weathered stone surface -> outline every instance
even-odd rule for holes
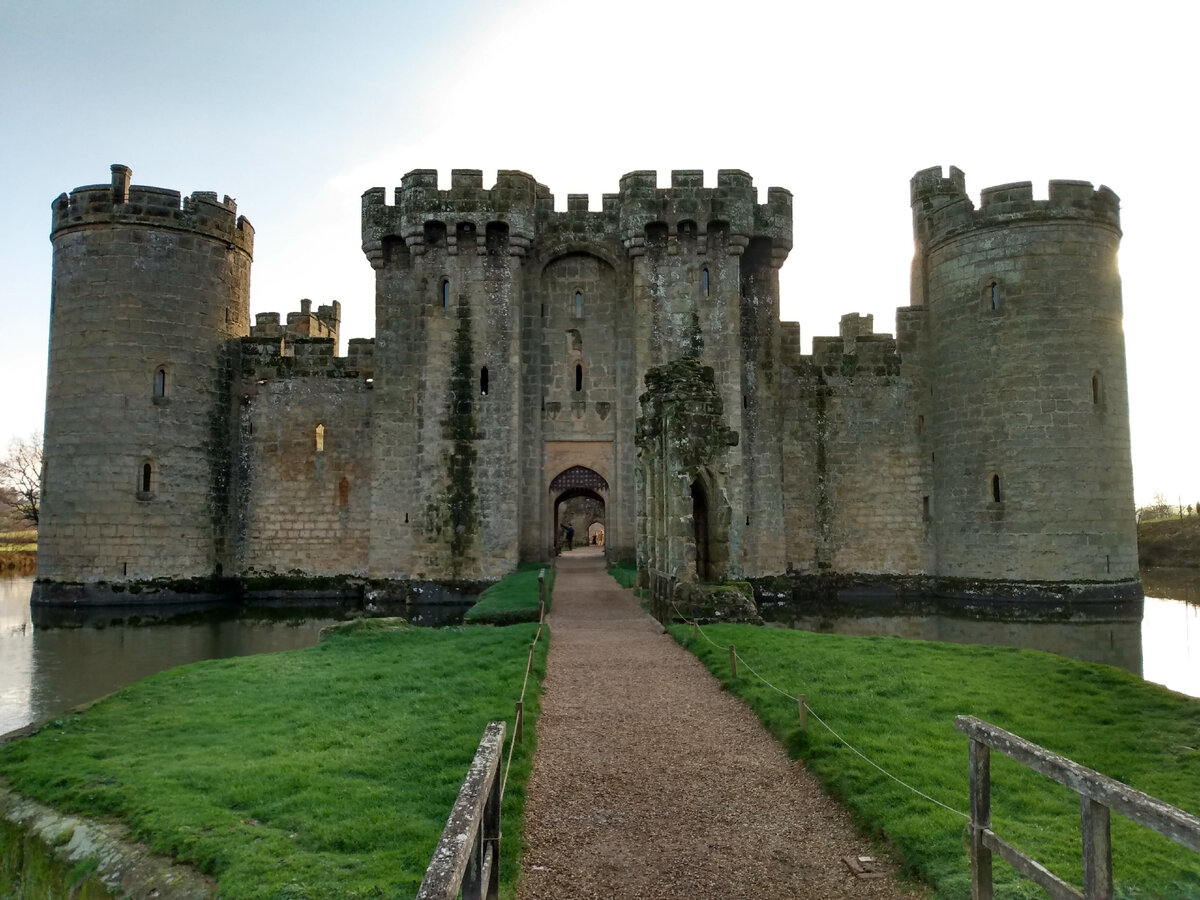
[[[496,580],[524,560],[549,559],[567,521],[603,527],[608,558],[654,568],[681,583],[776,576],[938,579],[979,584],[1128,585],[1137,579],[1117,246],[1121,237],[1117,196],[1080,182],[1051,182],[1049,200],[1035,200],[1028,183],[986,189],[976,210],[957,169],[918,172],[911,184],[916,248],[909,306],[898,310],[895,335],[875,333],[871,316],[846,315],[838,336],[814,338],[811,355],[801,355],[799,325],[779,322],[779,269],[791,250],[792,197],[768,188],[764,204],[747,173],[723,169],[709,188],[698,171],[676,171],[664,189],[653,172],[629,172],[595,209],[578,194],[559,212],[548,189],[523,172],[501,171],[490,189],[476,170],[455,170],[445,191],[431,169],[408,172],[394,196],[373,188],[362,197],[362,248],[376,275],[376,336],[339,351],[340,306],[301,301],[298,313],[248,315],[252,229],[229,199],[130,185],[130,171],[115,166],[112,184],[80,188],[54,202],[54,283],[45,447],[46,470],[37,598],[90,603],[134,585],[349,578],[387,595],[424,581],[458,584]]]

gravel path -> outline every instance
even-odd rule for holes
[[[888,861],[878,860],[879,877],[856,878],[842,858],[874,855],[841,806],[823,794],[813,777],[787,756],[744,705],[726,692],[695,658],[676,644],[606,572],[602,554],[590,547],[560,556],[549,623],[552,631],[535,760],[525,809],[528,846],[519,896],[525,900],[567,900],[579,898],[903,898]]]

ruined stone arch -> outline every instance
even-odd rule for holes
[[[723,581],[729,569],[729,536],[732,517],[732,510],[727,500],[722,477],[707,467],[701,467],[690,474],[688,487],[692,502],[691,521],[691,558],[697,580],[703,582]]]

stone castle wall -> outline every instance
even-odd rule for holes
[[[748,174],[724,169],[708,188],[699,172],[675,171],[664,189],[653,172],[630,172],[595,211],[577,194],[558,212],[547,188],[522,172],[502,171],[488,190],[477,170],[455,170],[445,191],[429,169],[407,173],[390,204],[383,188],[363,194],[363,249],[376,274],[376,339],[353,341],[339,358],[340,304],[248,317],[251,230],[230,199],[129,186],[128,170],[115,166],[113,184],[81,188],[55,201],[55,268],[45,454],[47,466],[39,574],[45,596],[70,594],[69,584],[234,575],[461,581],[494,580],[525,560],[548,559],[566,521],[602,510],[608,556],[689,580],[780,575],[947,579],[953,581],[1129,584],[1137,579],[1117,248],[1121,237],[1116,195],[1079,182],[1051,182],[1049,200],[1034,202],[1028,183],[986,189],[976,210],[957,169],[921,171],[911,182],[916,243],[910,306],[898,309],[895,335],[876,333],[870,317],[845,315],[838,337],[815,337],[811,355],[801,354],[799,325],[779,321],[779,270],[791,248],[792,195],[772,187],[762,204]]]

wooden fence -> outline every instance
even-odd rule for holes
[[[986,722],[969,716],[958,716],[955,721],[956,728],[969,737],[970,813],[970,834],[973,900],[993,900],[992,853],[999,855],[1022,874],[1042,887],[1055,900],[1113,900],[1110,830],[1110,809],[1200,854],[1200,819]],[[995,749],[1040,774],[1073,790],[1080,795],[1084,886],[1082,893],[997,836],[990,828],[990,749]]]
[[[502,782],[499,776],[506,727],[503,721],[488,723],[418,893],[417,900],[456,900],[461,892],[462,900],[494,900],[498,897]]]

